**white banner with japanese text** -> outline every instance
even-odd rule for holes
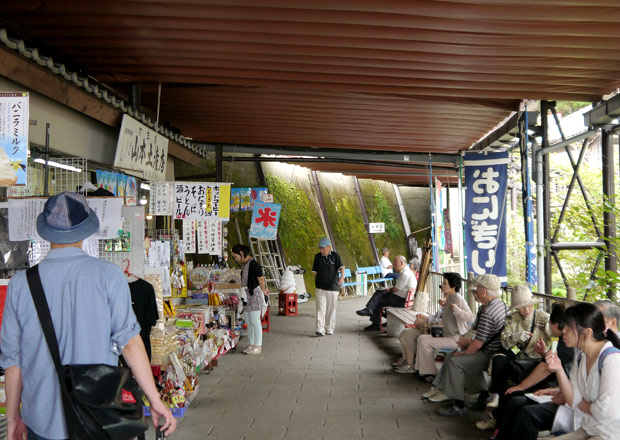
[[[196,253],[196,220],[191,220],[183,219],[183,240],[185,248],[185,253],[192,253],[190,254]]]
[[[25,185],[27,181],[28,133],[29,125],[29,97],[27,92],[18,92],[16,93],[0,93],[0,186]]]
[[[212,221],[228,221],[230,216],[230,202],[231,184],[227,183],[182,182],[175,182],[174,189],[174,219],[190,219]]]
[[[145,180],[160,181],[165,179],[169,139],[160,134],[125,113],[122,120],[121,128],[118,140],[115,159],[114,166],[120,168],[126,173],[135,175]]]
[[[149,195],[150,199],[149,204],[149,214],[154,215],[164,216],[173,214],[174,190],[174,182],[161,181],[163,182],[150,182],[150,191]]]
[[[464,154],[465,180],[465,240],[467,259],[467,270],[477,276],[483,274],[496,274],[505,285],[506,279],[506,217],[507,171],[509,160],[509,152],[499,153],[468,153]]]

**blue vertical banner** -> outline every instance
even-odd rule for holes
[[[536,248],[534,244],[534,224],[532,202],[531,179],[530,152],[528,133],[528,118],[527,107],[525,107],[518,120],[519,143],[519,147],[521,159],[521,172],[523,195],[522,193],[525,239],[525,278],[530,288],[536,286],[538,281],[536,263]]]
[[[506,219],[507,171],[509,160],[509,152],[499,153],[466,153],[464,157],[465,179],[465,236],[468,272],[472,272],[476,275],[487,274],[496,274],[505,285],[506,281]]]

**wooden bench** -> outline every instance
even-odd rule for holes
[[[387,320],[387,336],[392,337],[398,337],[403,329],[413,327],[415,323],[418,312],[405,308],[394,307],[394,308],[386,308]]]

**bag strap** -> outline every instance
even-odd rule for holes
[[[42,330],[46,340],[59,380],[62,386],[64,375],[59,352],[58,344],[47,300],[46,299],[40,277],[38,265],[26,270],[26,274],[30,292],[40,321]]]
[[[605,359],[608,355],[616,353],[620,353],[620,349],[619,349],[614,346],[610,347],[608,347],[604,350],[603,351],[599,357],[598,363],[599,375],[602,373],[603,365],[603,363]]]

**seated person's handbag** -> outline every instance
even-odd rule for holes
[[[132,377],[131,371],[127,368],[110,366],[105,364],[79,365],[62,365],[55,331],[39,274],[38,265],[27,270],[27,278],[30,290],[41,325],[59,380],[63,408],[70,440],[126,440],[134,438],[148,430],[143,414],[141,393]]]

